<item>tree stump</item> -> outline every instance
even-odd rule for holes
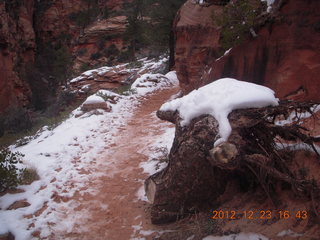
[[[286,115],[295,108],[285,105],[256,109],[236,110],[229,114],[229,120],[232,127],[232,132],[227,142],[214,147],[214,143],[218,137],[218,123],[211,115],[204,115],[193,119],[187,127],[181,127],[179,113],[170,111],[164,112],[158,110],[157,115],[160,119],[170,121],[176,125],[176,132],[174,142],[169,155],[169,162],[167,167],[161,171],[149,177],[145,182],[145,192],[152,205],[151,210],[151,221],[155,224],[168,223],[217,203],[217,198],[224,192],[229,181],[234,181],[235,176],[239,176],[240,181],[251,183],[255,178],[256,184],[262,186],[266,193],[270,197],[268,185],[281,181],[292,184],[292,188],[298,187],[309,191],[313,185],[308,182],[298,180],[289,169],[285,158],[286,154],[277,149],[274,139],[279,136],[286,140],[301,140],[307,143],[311,143],[317,139],[306,135],[297,127],[278,126],[274,123],[277,115]],[[312,104],[306,106],[297,104],[296,108],[310,109]]]
[[[145,188],[147,196],[152,204],[151,215],[152,223],[159,224],[174,221],[189,213],[193,213],[197,210],[212,203],[225,189],[226,181],[222,180],[227,178],[225,171],[216,167],[212,167],[209,161],[207,160],[210,156],[209,149],[212,149],[217,133],[217,122],[211,115],[204,118],[192,121],[188,128],[182,128],[177,121],[176,136],[171,150],[169,156],[170,161],[168,166],[161,171],[149,177],[145,182]],[[164,114],[170,114],[165,119],[170,119],[175,113],[161,113]],[[162,115],[159,111],[158,116]]]

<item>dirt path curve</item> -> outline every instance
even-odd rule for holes
[[[91,186],[86,187],[97,190],[96,194],[78,198],[80,205],[77,210],[90,209],[89,215],[82,224],[84,233],[72,233],[62,237],[68,239],[96,239],[119,240],[151,238],[151,236],[155,236],[161,232],[160,228],[151,224],[150,219],[146,210],[149,204],[144,201],[138,200],[137,193],[143,184],[143,181],[147,176],[139,166],[140,163],[148,160],[147,152],[150,145],[164,130],[159,127],[163,122],[155,117],[152,113],[157,110],[168,98],[179,91],[176,87],[171,89],[161,90],[145,98],[137,109],[132,118],[128,121],[128,125],[120,130],[119,135],[115,137],[115,141],[101,156],[100,161],[107,161],[111,162],[106,169],[99,169],[103,176],[95,181],[91,181]]]

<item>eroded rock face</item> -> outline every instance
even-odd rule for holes
[[[23,70],[28,63],[34,61],[35,35],[33,28],[33,0],[23,0],[21,1],[13,1],[9,4],[1,0],[0,7],[0,64],[1,68],[0,81],[0,112],[11,105],[26,105],[28,102],[28,98],[30,95],[30,91],[27,83],[20,78],[19,74],[23,74]]]
[[[265,85],[275,90],[278,97],[302,100],[320,100],[320,86],[318,77],[320,73],[320,17],[317,9],[320,9],[320,2],[316,0],[307,1],[299,0],[287,0],[272,23],[268,23],[259,31],[257,39],[250,39],[242,44],[233,48],[230,53],[218,60],[216,52],[219,47],[219,33],[212,24],[210,17],[215,8],[221,8],[213,5],[206,7],[192,4],[189,0],[181,9],[176,26],[176,67],[179,80],[185,93],[223,77],[232,77],[237,79]]]
[[[204,71],[205,71],[210,60],[218,57],[219,43],[220,34],[216,26],[214,26],[212,18],[211,19],[212,12],[216,12],[216,14],[221,14],[223,7],[218,5],[202,6],[191,0],[188,0],[182,7],[178,13],[175,24],[176,45],[175,54],[175,66],[180,83],[180,85],[185,93],[190,91],[205,83],[202,77]]]

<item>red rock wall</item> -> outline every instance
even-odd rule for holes
[[[213,53],[207,60],[204,56],[213,50],[218,48],[217,42],[212,40],[219,37],[217,33],[208,29],[206,36],[212,42],[208,47],[203,40],[200,46],[193,42],[198,38],[196,30],[204,28],[199,20],[199,26],[193,31],[189,31],[187,36],[183,36],[179,26],[180,20],[177,25],[177,39],[176,66],[181,85],[185,92],[204,85],[222,77],[232,77],[242,80],[262,84],[270,87],[275,90],[278,97],[283,98],[287,97],[295,99],[306,100],[320,100],[320,17],[319,13],[320,5],[320,1],[316,0],[288,0],[280,10],[280,14],[276,18],[274,22],[266,24],[258,33],[257,39],[251,39],[240,45],[232,49],[229,54],[216,61]],[[194,49],[198,49],[201,45],[203,48],[202,58],[195,64],[191,60],[198,58],[198,54],[193,53]],[[179,52],[181,41],[189,54],[185,56]],[[187,7],[186,4],[181,10],[181,15]],[[186,25],[188,25],[193,27],[196,23]],[[194,6],[195,10],[201,6]],[[201,39],[206,38],[201,35]]]
[[[30,91],[27,83],[22,80],[18,74],[19,70],[28,63],[32,63],[34,58],[35,36],[33,29],[33,0],[21,0],[19,5],[9,9],[4,1],[0,3],[0,65],[1,69],[0,80],[0,112],[12,105],[25,105],[28,103],[28,99],[30,95]]]
[[[3,112],[12,105],[19,105],[25,106],[29,104],[32,94],[24,75],[26,69],[34,64],[35,57],[40,45],[35,44],[41,42],[45,44],[50,43],[56,44],[62,36],[72,37],[68,46],[71,54],[76,55],[78,48],[87,48],[87,52],[83,59],[76,58],[74,61],[75,68],[79,67],[81,63],[93,61],[90,58],[91,54],[96,52],[99,39],[103,36],[110,35],[109,41],[105,43],[105,47],[115,44],[120,50],[122,46],[122,38],[118,36],[125,31],[126,23],[126,19],[117,22],[113,19],[112,21],[97,21],[82,29],[73,22],[70,18],[70,14],[85,10],[87,7],[81,0],[43,0],[39,1],[29,0],[13,0],[8,3],[7,1],[0,1],[0,63],[1,70],[0,79],[0,113]],[[123,0],[100,0],[99,5],[100,10],[107,7],[109,11],[121,11]],[[81,39],[86,39],[84,44]]]
[[[217,57],[219,37],[220,37],[219,32],[213,24],[211,16],[213,11],[221,13],[222,7],[213,5],[207,7],[203,7],[189,0],[181,8],[177,15],[174,29],[176,38],[175,57],[175,66],[180,82],[181,87],[184,92],[188,92],[201,85],[205,84],[202,77],[203,73],[208,65],[208,61]]]

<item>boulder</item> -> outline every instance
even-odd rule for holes
[[[103,98],[98,96],[93,95],[89,97],[88,97],[84,103],[83,103],[81,107],[81,111],[86,112],[92,111],[93,110],[102,109],[108,112],[112,111],[111,110],[111,107]]]

